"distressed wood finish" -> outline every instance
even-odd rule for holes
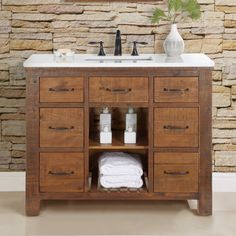
[[[200,123],[199,121],[200,127],[200,165],[199,172],[200,170],[199,185],[199,191],[198,212],[201,215],[212,215],[212,108],[211,110],[212,104],[212,93],[211,70],[200,70],[199,82],[200,110]]]
[[[84,179],[84,183],[85,189],[84,187],[85,192],[88,192],[90,187],[89,184],[89,162],[89,134],[90,130],[89,123],[90,125],[89,108],[89,77],[87,76],[85,76],[85,85],[84,90],[85,94],[84,113],[85,113],[84,116],[84,152],[85,157],[84,164],[85,174]]]
[[[198,170],[197,165],[183,164],[178,164],[172,163],[174,164],[155,164],[154,167],[154,192],[182,192],[180,193],[187,192],[198,192]]]
[[[148,172],[149,184],[148,189],[151,194],[154,190],[154,159],[153,155],[154,151],[153,142],[153,131],[154,123],[153,125],[154,107],[154,98],[153,100],[154,94],[153,88],[154,86],[154,77],[153,75],[149,75],[149,101],[148,118],[148,122],[147,126],[148,132],[148,142],[149,146],[148,161]]]
[[[39,99],[39,79],[37,75],[29,71],[27,74],[27,81],[26,92],[27,96],[26,109],[27,113],[26,120],[26,151],[27,155],[26,170],[26,214],[30,216],[35,216],[39,214],[40,208],[39,184],[39,154],[37,150],[39,141],[39,111],[38,107]]]
[[[137,137],[137,142],[134,144],[124,144],[124,136],[123,132],[114,132],[113,130],[112,137],[112,144],[100,144],[99,139],[99,133],[91,133],[90,136],[89,149],[98,150],[104,150],[102,149],[111,150],[115,150],[119,149],[121,150],[132,149],[136,150],[141,149],[148,149],[147,136],[139,137]]]
[[[84,186],[84,155],[81,153],[40,153],[40,191],[43,192],[83,192]]]
[[[183,103],[190,102],[198,102],[198,77],[155,77],[154,82],[154,101],[157,102],[185,102]]]
[[[65,103],[66,102],[70,103],[75,102],[83,102],[84,100],[84,89],[83,78],[81,77],[61,77],[57,78],[53,77],[42,77],[40,80],[40,102],[48,102],[52,103],[53,102],[57,103],[58,102],[62,103],[61,102]]]
[[[84,137],[83,131],[84,127],[83,120],[83,108],[40,108],[40,147],[83,147],[83,135]]]
[[[181,200],[194,199],[198,200],[198,211],[200,215],[212,215],[211,161],[211,68],[53,68],[27,68],[27,161],[26,184],[26,215],[39,215],[40,201],[49,199],[72,200],[86,200],[90,199],[105,200]],[[105,150],[124,151],[139,153],[142,157],[144,168],[147,173],[148,181],[147,191],[141,192],[110,192],[98,191],[96,176],[93,172],[91,185],[90,174],[99,154]],[[129,106],[135,107],[139,115],[139,142],[135,145],[124,145],[122,141],[124,135],[116,135],[112,145],[100,145],[94,135],[98,131],[97,124],[97,111],[105,106],[113,107],[122,117]],[[115,111],[113,115],[115,122],[113,128],[120,132],[125,127],[121,124],[125,119],[120,119]],[[48,94],[49,87],[66,89],[70,91],[50,92],[59,94],[63,92],[63,96],[53,95]],[[162,93],[163,88],[180,89],[189,88],[184,91],[164,91],[168,93]],[[78,95],[72,95],[71,87],[78,87]],[[60,130],[48,129],[49,125]],[[183,130],[178,128],[183,126],[188,128]],[[55,172],[59,172],[59,176],[54,176]],[[99,89],[104,85],[107,89]],[[73,129],[63,129],[73,127]]]
[[[91,77],[89,80],[89,102],[115,102],[117,103],[122,102],[148,102],[148,79],[145,77]]]
[[[157,147],[198,147],[199,132],[198,129],[198,108],[154,108],[154,146]]]
[[[191,153],[171,152],[161,153],[154,153],[154,163],[157,164],[194,164],[198,165],[199,161],[199,154],[197,153]]]
[[[199,157],[198,153],[154,153],[154,191],[157,192],[198,192],[198,169]]]

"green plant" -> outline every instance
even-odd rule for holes
[[[158,23],[162,20],[169,21],[173,24],[180,21],[185,19],[186,18],[190,18],[193,20],[199,19],[201,15],[200,6],[197,1],[198,0],[167,0],[167,5],[168,9],[167,13],[161,9],[157,8],[155,9],[151,18],[152,23]]]

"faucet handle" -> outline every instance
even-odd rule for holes
[[[95,45],[99,44],[100,45],[100,49],[98,55],[99,56],[105,56],[106,55],[104,50],[103,43],[105,42],[101,41],[97,41],[99,42],[94,41],[90,41],[89,44],[91,45]]]
[[[137,48],[137,44],[143,45],[147,45],[149,43],[145,42],[140,41],[142,42],[134,41],[133,42],[133,49],[131,55],[134,56],[138,56],[139,55],[138,52]]]

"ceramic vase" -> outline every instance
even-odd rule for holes
[[[166,53],[168,57],[173,57],[178,58],[184,51],[184,41],[178,31],[177,26],[176,24],[173,24],[172,23],[170,32],[165,40],[163,45],[164,47],[165,53]]]

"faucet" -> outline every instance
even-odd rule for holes
[[[115,45],[114,56],[121,56],[122,54],[122,50],[121,39],[120,30],[117,30],[116,33]]]
[[[89,42],[90,45],[94,45],[99,44],[100,46],[98,56],[105,56],[106,55],[104,50],[103,45],[104,42],[103,41],[95,42],[97,41],[93,41]]]
[[[133,49],[131,55],[134,56],[138,56],[139,55],[138,52],[137,48],[137,44],[143,45],[147,45],[149,43],[145,42],[141,42],[133,41]]]

